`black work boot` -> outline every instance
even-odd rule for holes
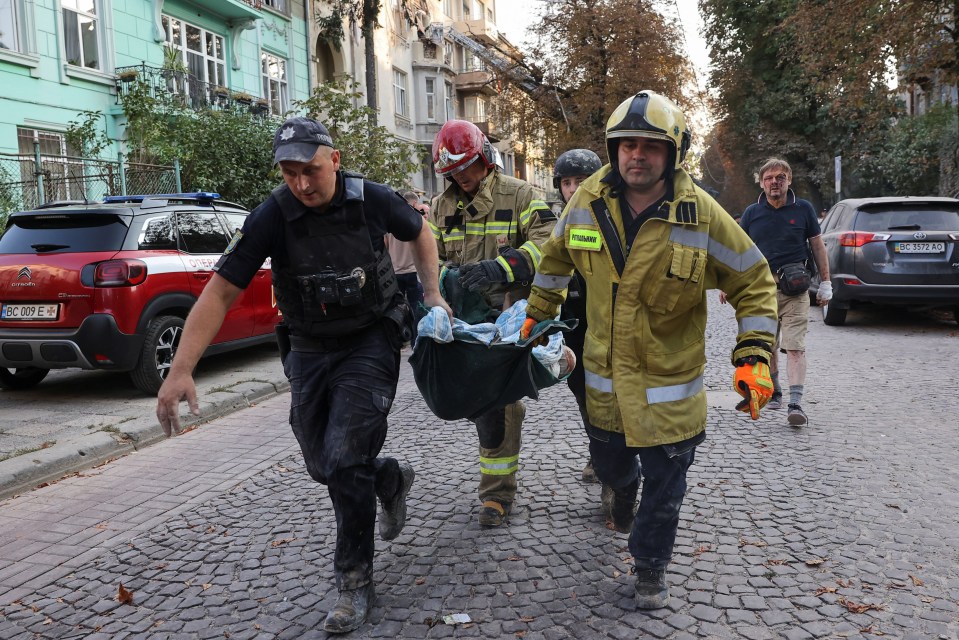
[[[638,482],[634,482],[624,488],[617,490],[606,484],[603,484],[601,499],[602,508],[610,524],[615,531],[622,533],[630,533],[635,516],[636,506],[636,498],[638,487]]]
[[[669,600],[669,592],[664,570],[648,569],[636,569],[635,596],[637,606],[641,609],[657,609],[665,607]]]
[[[399,463],[400,481],[398,490],[392,499],[382,502],[382,509],[379,515],[379,531],[381,539],[387,541],[395,539],[400,533],[405,525],[407,510],[406,500],[415,476],[414,470],[408,463]]]
[[[599,482],[594,469],[592,459],[590,456],[587,463],[582,472],[582,478],[583,482],[591,483],[595,483]]]
[[[325,618],[324,630],[330,633],[338,634],[353,631],[363,624],[366,619],[374,599],[374,586],[372,582],[357,589],[340,591],[338,600]]]

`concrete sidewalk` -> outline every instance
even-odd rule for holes
[[[68,382],[49,380],[33,390],[1,392],[4,449],[8,456],[15,448],[29,452],[0,461],[0,500],[57,480],[67,474],[81,471],[151,445],[165,438],[155,415],[156,399],[143,394],[130,385],[124,374],[102,372],[74,371]],[[274,348],[267,345],[205,359],[198,366],[196,380],[199,398],[200,416],[184,415],[183,424],[196,425],[250,406],[290,389]]]
[[[377,599],[369,620],[351,638],[521,637],[525,640],[572,638],[784,638],[885,637],[954,639],[959,637],[959,473],[952,459],[959,443],[951,416],[959,413],[958,394],[942,395],[934,405],[915,402],[940,374],[928,367],[955,327],[896,335],[898,382],[884,387],[886,355],[874,346],[891,331],[839,331],[813,323],[806,408],[811,424],[800,431],[785,426],[785,412],[766,412],[756,424],[731,409],[728,356],[736,328],[727,309],[719,308],[709,327],[709,439],[697,450],[669,577],[672,599],[667,609],[639,612],[633,602],[627,537],[607,529],[599,510],[599,487],[579,481],[587,445],[571,395],[559,385],[528,404],[517,502],[508,526],[490,531],[476,526],[476,431],[467,421],[441,422],[428,413],[404,363],[384,453],[410,461],[417,470],[406,529],[391,543],[376,542]],[[335,521],[326,490],[310,481],[288,426],[288,396],[280,395],[89,471],[0,503],[0,638],[6,640],[90,638],[324,638],[319,625],[336,596],[331,571]],[[882,408],[870,402],[849,403],[867,390],[882,397]],[[468,614],[470,623],[445,624],[444,615]],[[120,585],[131,594],[132,603],[117,601]]]

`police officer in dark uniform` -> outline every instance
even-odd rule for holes
[[[194,413],[198,412],[192,369],[220,327],[228,308],[267,258],[271,259],[274,289],[285,322],[277,328],[285,372],[291,383],[291,423],[311,478],[327,486],[338,524],[333,568],[340,597],[325,619],[324,629],[332,634],[350,632],[363,624],[372,603],[373,522],[376,517],[376,498],[380,498],[379,536],[392,541],[405,525],[406,501],[414,476],[413,468],[392,458],[378,456],[386,436],[388,414],[398,382],[401,345],[410,333],[412,317],[398,286],[383,238],[387,232],[413,245],[415,263],[425,291],[425,304],[450,310],[438,291],[437,249],[431,232],[420,214],[392,189],[340,170],[340,155],[325,127],[315,120],[299,117],[288,119],[276,132],[273,145],[275,163],[280,163],[285,183],[250,214],[214,269],[215,273],[189,314],[170,373],[158,394],[157,416],[167,436],[179,432],[178,401],[185,399]]]

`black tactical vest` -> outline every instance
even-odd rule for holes
[[[273,282],[277,303],[293,335],[316,338],[337,338],[355,333],[375,323],[394,305],[398,287],[388,251],[374,252],[364,215],[362,176],[343,172],[345,192],[344,204],[322,213],[308,210],[286,225],[285,241],[288,260],[286,267],[278,268],[274,262]],[[281,185],[270,195],[283,211],[305,209],[285,185]]]

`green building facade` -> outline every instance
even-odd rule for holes
[[[307,0],[0,0],[0,154],[33,155],[35,137],[44,156],[82,156],[82,150],[69,149],[63,132],[86,111],[102,113],[102,129],[114,143],[113,157],[123,150],[124,120],[118,97],[129,82],[146,80],[155,92],[177,93],[196,109],[238,104],[256,113],[283,115],[294,101],[308,97],[310,81],[307,35]]]

